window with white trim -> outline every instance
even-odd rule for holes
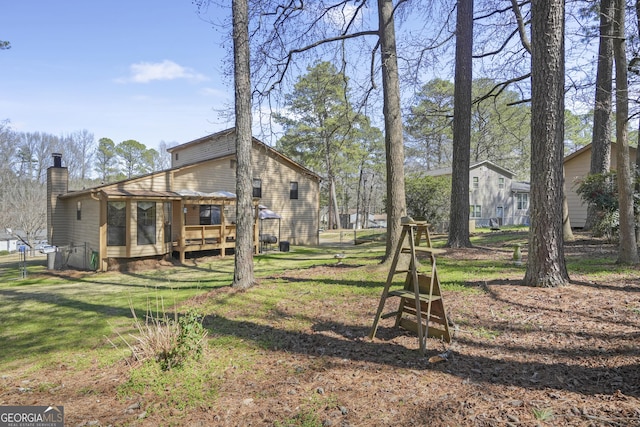
[[[481,205],[470,205],[470,218],[481,218],[482,216],[482,209]]]
[[[517,205],[517,209],[520,210],[527,210],[529,206],[528,197],[528,193],[517,193],[516,195]]]

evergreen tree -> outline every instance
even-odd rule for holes
[[[363,146],[362,141],[375,135],[367,118],[353,111],[348,99],[347,78],[329,62],[319,62],[307,68],[307,73],[298,79],[292,92],[285,95],[285,104],[287,108],[287,114],[274,114],[274,120],[284,127],[285,135],[277,142],[277,148],[286,155],[324,176],[328,185],[326,189],[329,208],[329,225],[332,229],[339,226],[337,193],[341,192],[336,188],[339,175],[356,175],[364,157],[370,152],[370,147]]]

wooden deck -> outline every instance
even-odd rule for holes
[[[235,249],[236,235],[236,228],[235,224],[229,224],[225,225],[187,225],[182,227],[182,232],[178,240],[173,242],[173,249],[179,253],[180,262],[184,264],[186,253],[191,252],[215,250],[219,250],[222,257],[226,255],[227,249]],[[254,226],[254,252],[258,247],[257,233]]]

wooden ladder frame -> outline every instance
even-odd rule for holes
[[[440,337],[443,341],[451,342],[446,314],[444,309],[437,270],[435,254],[443,252],[443,250],[432,248],[427,223],[404,224],[385,285],[374,320],[370,334],[371,339],[375,338],[380,318],[396,317],[395,327],[402,327],[417,333],[421,353],[426,354],[426,337]],[[426,275],[419,272],[419,265],[416,254],[418,250],[429,254],[429,261],[430,275]],[[400,297],[400,303],[397,311],[382,315],[386,301],[390,297]],[[403,289],[390,290],[394,283],[394,276],[400,273],[406,273]],[[398,270],[398,264],[401,254],[409,254],[408,270]],[[441,325],[443,329],[439,329],[429,326],[429,322]],[[415,316],[415,322],[402,315],[407,314]],[[426,246],[418,246],[424,238]],[[407,248],[405,240],[409,240]]]

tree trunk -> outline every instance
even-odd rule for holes
[[[616,82],[616,144],[617,180],[619,199],[619,247],[617,263],[634,264],[639,263],[635,232],[635,221],[633,209],[633,187],[631,177],[628,141],[628,96],[627,65],[624,21],[626,4],[624,0],[614,0],[613,51],[615,64]]]
[[[254,213],[252,197],[252,160],[251,97],[249,56],[248,14],[248,0],[232,0],[233,24],[235,99],[236,152],[237,156],[236,185],[237,200],[236,211],[236,240],[233,288],[246,289],[254,285],[253,255],[254,251]]]
[[[564,0],[534,0],[531,7],[532,23],[531,31],[532,43],[531,62],[532,66],[531,139],[531,228],[529,238],[527,268],[523,282],[527,285],[543,287],[552,287],[566,284],[569,279],[564,258],[564,248],[562,227],[563,176],[564,102]]]
[[[449,234],[447,246],[456,248],[465,247],[471,247],[469,236],[469,179],[471,132],[472,59],[473,33],[473,0],[458,0],[457,13],[456,36],[455,80],[454,93],[453,142],[452,181]]]
[[[634,190],[636,194],[640,194],[640,145],[637,145],[636,151],[635,166],[635,171],[631,174],[635,178],[634,185]],[[636,245],[640,244],[640,208],[636,205],[635,209],[637,212],[635,219],[636,223],[635,222]],[[638,125],[639,127],[638,141],[640,144],[640,122]],[[635,201],[635,195],[634,198]]]
[[[611,139],[612,88],[613,52],[612,30],[613,12],[613,0],[601,0],[600,9],[600,29],[594,112],[590,170],[590,174],[601,174],[609,172],[610,168],[611,146]],[[593,204],[589,204],[584,229],[591,230],[597,221],[597,210]]]
[[[640,145],[636,145],[635,172],[631,175],[635,177],[635,183],[634,188],[636,193],[640,193]],[[640,209],[637,209],[636,222],[636,244],[640,244],[640,227],[638,226],[640,223]],[[636,21],[638,25],[638,31],[640,36],[640,0],[636,0],[635,6],[636,12]],[[639,126],[638,141],[636,142],[640,143],[640,122],[638,125]]]
[[[399,242],[401,231],[401,219],[406,213],[405,185],[404,180],[404,159],[403,128],[401,114],[399,80],[392,0],[378,0],[379,32],[381,51],[383,91],[384,105],[383,109],[385,128],[385,138],[387,181],[387,198],[386,202],[387,222],[387,237],[384,263],[390,262]]]

